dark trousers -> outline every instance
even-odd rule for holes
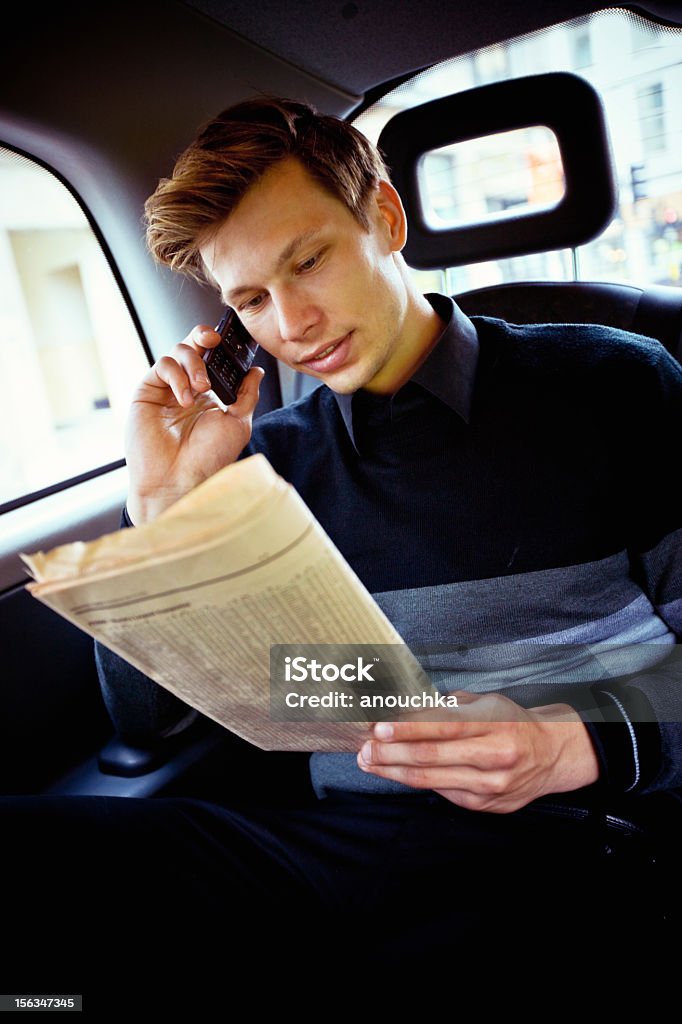
[[[0,970],[2,992],[75,992],[106,1008],[216,1007],[215,1000],[241,993],[257,1000],[296,998],[314,975],[349,993],[370,975],[376,982],[389,976],[409,986],[435,971],[481,978],[539,970],[590,972],[608,956],[640,964],[643,951],[658,957],[669,945],[658,882],[646,854],[631,845],[624,851],[596,818],[580,820],[533,806],[513,814],[499,815],[464,811],[435,794],[401,798],[349,796],[298,808],[231,808],[191,798],[0,797],[3,871],[2,922],[6,947]]]

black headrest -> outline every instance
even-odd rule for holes
[[[395,185],[405,204],[409,227],[404,254],[409,265],[423,269],[449,267],[529,253],[575,247],[594,239],[610,222],[616,211],[617,193],[606,123],[599,95],[589,83],[575,74],[559,72],[502,81],[438,99],[398,113],[386,124],[378,141]],[[418,175],[421,158],[429,151],[475,138],[542,124],[552,130],[557,138],[565,176],[565,193],[557,205],[524,214],[506,210],[502,218],[444,229],[427,224],[420,196]]]

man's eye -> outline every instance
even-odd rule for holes
[[[303,271],[304,272],[313,268],[316,264],[319,258],[317,254],[310,257],[301,263],[298,267],[299,272]]]
[[[241,305],[240,310],[252,311],[258,308],[262,304],[264,300],[264,296],[261,294],[257,294],[259,295],[254,296]]]

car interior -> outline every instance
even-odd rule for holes
[[[657,0],[621,5],[565,0],[517,4],[471,0],[264,1],[256,5],[240,0],[124,0],[106,6],[76,2],[16,11],[0,72],[0,234],[5,284],[0,286],[0,363],[6,382],[0,450],[0,617],[4,640],[0,726],[0,792],[153,796],[194,793],[210,797],[217,779],[223,796],[226,778],[240,799],[264,792],[283,802],[308,791],[307,754],[259,751],[200,715],[187,730],[143,749],[116,737],[99,689],[92,640],[29,596],[21,554],[117,530],[127,493],[121,426],[131,389],[143,371],[198,323],[217,322],[221,311],[217,295],[154,265],[143,244],[142,204],[202,123],[237,100],[259,93],[291,96],[373,131],[406,207],[410,228],[404,257],[428,290],[447,290],[468,315],[496,316],[513,322],[606,323],[657,339],[682,362],[682,116],[674,96],[682,87],[682,3]],[[455,167],[454,147],[536,129],[539,125],[555,139],[550,157],[542,137],[523,144],[536,159],[525,199],[475,192],[472,212],[461,214],[438,182]],[[612,819],[667,844],[682,820],[682,792],[643,802],[638,819],[614,804]],[[257,415],[294,399],[317,382],[294,375],[261,350],[257,359],[267,371]],[[608,17],[633,44],[634,57],[616,53],[619,81],[596,63],[598,45],[614,36]],[[602,96],[623,88],[627,77],[641,128],[608,112]],[[497,152],[491,159],[507,183],[516,181],[519,158]],[[107,293],[92,283],[106,275]],[[42,451],[38,469],[25,468]],[[106,418],[112,434],[98,433]]]

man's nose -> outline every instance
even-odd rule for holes
[[[279,333],[282,340],[293,342],[309,340],[314,328],[320,323],[321,317],[319,308],[303,296],[286,295],[278,297],[275,301],[278,320]]]

